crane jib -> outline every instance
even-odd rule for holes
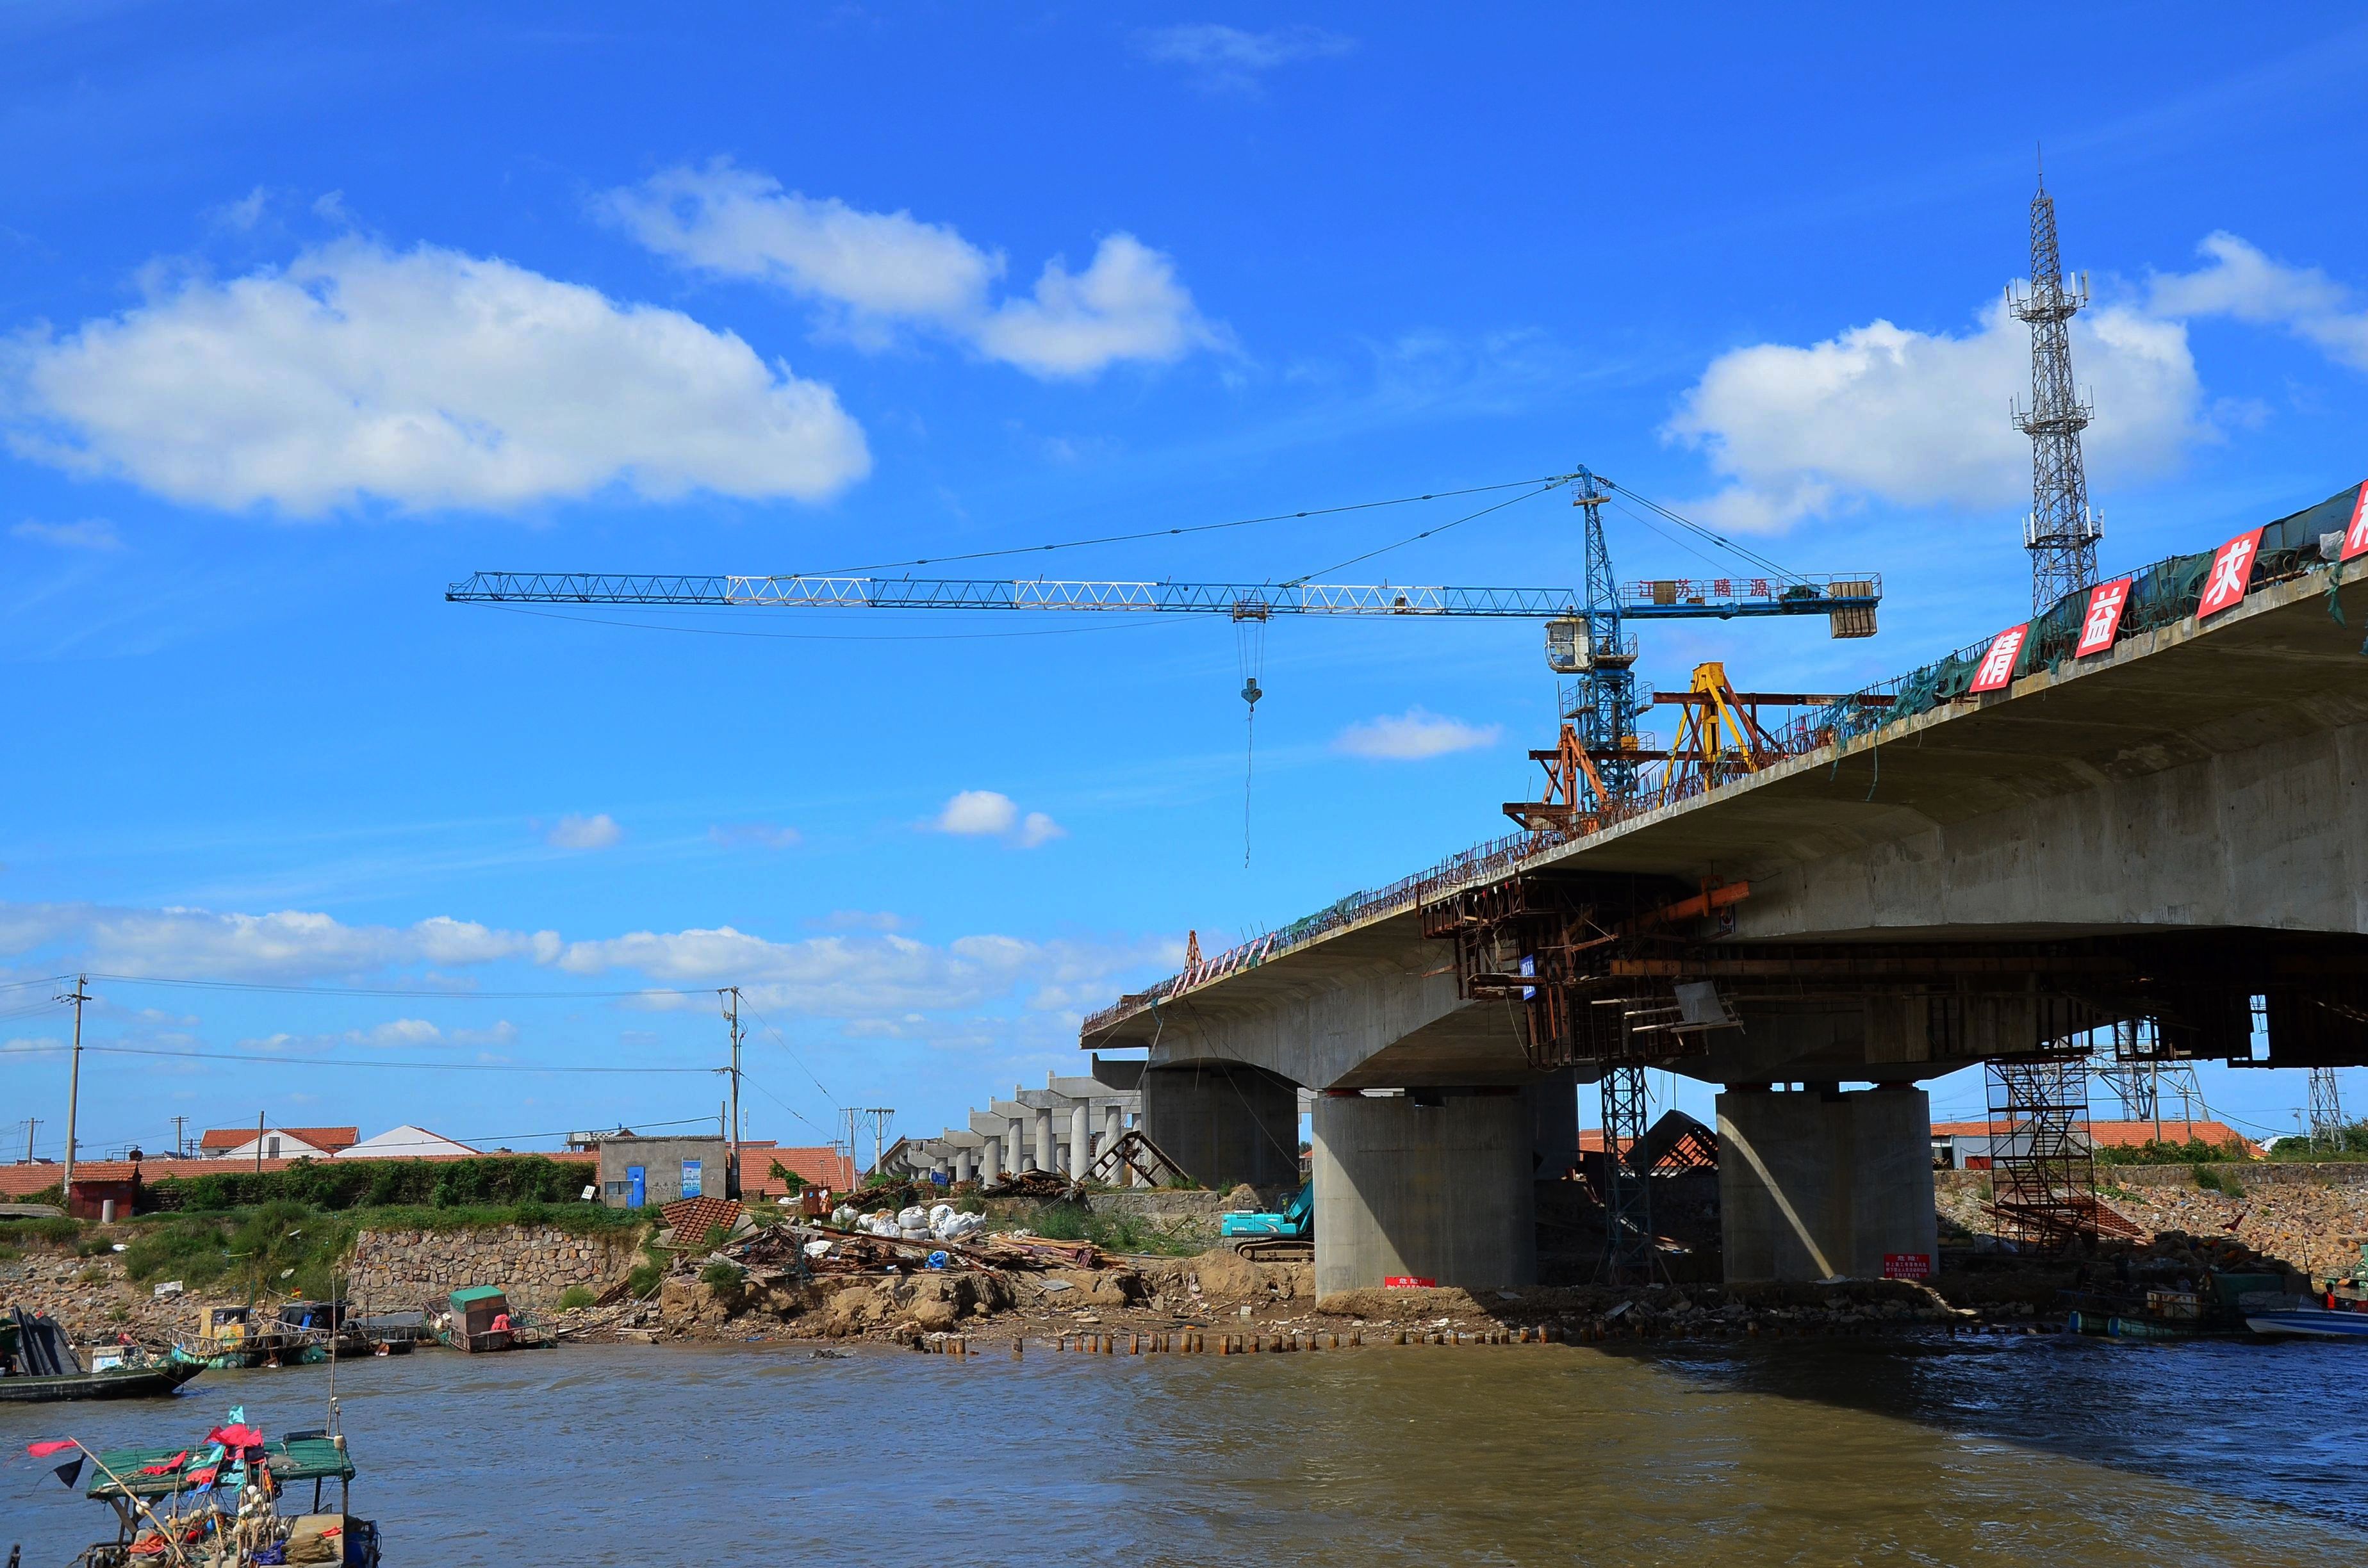
[[[1293,615],[1488,617],[1535,619],[1584,615],[1584,594],[1570,588],[1365,585],[874,578],[859,577],[481,573],[447,589],[450,602],[649,606],[1203,613],[1250,619]],[[1651,580],[1621,585],[1619,615],[1642,619],[1691,619],[1827,613],[1845,608],[1871,608],[1881,601],[1880,577],[1862,575]]]

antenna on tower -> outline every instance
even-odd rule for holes
[[[2032,403],[2028,411],[2014,407],[2014,422],[2032,441],[2033,505],[2026,522],[2025,541],[2032,560],[2033,611],[2044,611],[2065,595],[2093,585],[2097,579],[2096,548],[2102,532],[2101,518],[2089,505],[2080,434],[2092,419],[2093,406],[2081,399],[2073,380],[2068,342],[2068,321],[2089,301],[2085,278],[2067,289],[2062,271],[2054,201],[2044,187],[2044,162],[2038,188],[2031,203],[2031,283],[2028,296],[2009,295],[2012,312],[2031,325],[2032,344]]]

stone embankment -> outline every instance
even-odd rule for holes
[[[399,1310],[421,1306],[464,1287],[489,1285],[503,1288],[514,1306],[531,1312],[550,1312],[568,1289],[580,1286],[598,1296],[623,1278],[638,1262],[639,1233],[626,1230],[580,1233],[556,1228],[512,1225],[462,1230],[364,1231],[357,1238],[351,1258],[351,1296],[372,1310]]]
[[[2361,1244],[2368,1241],[2368,1162],[2289,1163],[2226,1162],[2193,1165],[2099,1165],[2096,1175],[2100,1200],[2148,1235],[2177,1232],[2202,1237],[2231,1237],[2264,1256],[2277,1258],[2314,1277],[2348,1276],[2361,1263]],[[1987,1210],[1990,1188],[1986,1172],[1936,1173],[1936,1201],[1944,1228],[1977,1238],[1994,1233],[1995,1222]]]

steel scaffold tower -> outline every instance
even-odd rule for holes
[[[2029,294],[2010,297],[2012,312],[2032,326],[2032,406],[2014,410],[2015,424],[2032,439],[2033,454],[2032,510],[2026,520],[2025,541],[2032,561],[2033,612],[2044,611],[2064,595],[2091,585],[2097,581],[2096,551],[2102,522],[2089,505],[2080,435],[2092,419],[2093,408],[2080,398],[2073,378],[2068,340],[2068,320],[2089,301],[2085,278],[2068,290],[2062,273],[2054,202],[2042,185],[2030,204],[2031,278]]]
[[[1991,1062],[1987,1064],[1994,1210],[2000,1238],[2054,1253],[2080,1237],[2094,1238],[2097,1223],[2093,1153],[2089,1131],[2085,1063],[2076,1055]]]

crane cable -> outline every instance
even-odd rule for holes
[[[1246,752],[1244,809],[1244,869],[1248,870],[1251,861],[1251,807],[1254,758],[1256,705],[1264,694],[1260,686],[1267,618],[1263,606],[1237,608],[1234,619],[1238,668],[1243,679],[1240,694],[1246,704]]]

